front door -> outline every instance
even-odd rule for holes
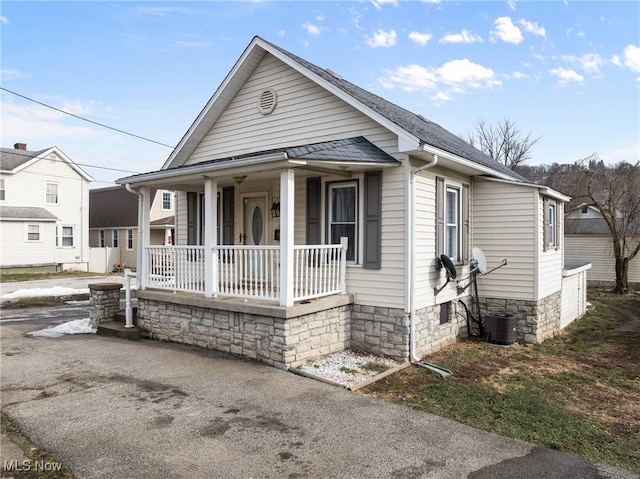
[[[241,243],[247,245],[264,245],[266,242],[266,212],[265,208],[266,202],[266,195],[257,195],[255,196],[245,196],[243,199],[243,230],[241,234]]]

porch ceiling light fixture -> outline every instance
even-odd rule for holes
[[[278,199],[279,198],[274,198],[273,201],[270,211],[273,218],[277,218],[280,217],[280,203]]]
[[[241,175],[243,176],[234,176],[233,179],[235,183],[239,185],[245,180],[247,176],[245,175]]]

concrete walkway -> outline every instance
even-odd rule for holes
[[[354,393],[253,362],[195,348],[152,341],[131,342],[92,335],[67,336],[55,339],[28,338],[22,334],[35,328],[33,324],[16,323],[0,327],[2,410],[35,442],[71,468],[77,478],[295,478],[562,478],[639,477],[628,472],[597,465],[583,459],[470,428],[455,422]]]

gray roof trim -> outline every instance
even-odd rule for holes
[[[154,227],[170,227],[175,226],[175,215],[171,215],[171,216],[164,217],[150,222],[150,226],[153,228]]]
[[[31,207],[9,206],[0,206],[0,217],[2,220],[17,221],[32,221],[34,220],[48,222],[48,221],[55,222],[58,218],[53,214],[44,208],[40,207]]]
[[[171,177],[177,173],[185,175],[201,173],[207,173],[245,166],[275,162],[286,162],[290,160],[319,161],[319,162],[367,166],[371,165],[392,166],[400,165],[400,162],[376,146],[362,136],[358,137],[314,143],[300,146],[282,148],[206,161],[190,165],[180,166],[158,171],[140,174],[116,180],[118,184],[137,183]],[[295,167],[296,165],[288,163],[280,166],[286,166]]]
[[[563,267],[562,274],[565,277],[574,275],[581,272],[586,271],[592,267],[591,263],[587,261],[575,260],[569,260],[565,259]]]

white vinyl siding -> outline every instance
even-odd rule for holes
[[[603,282],[611,283],[615,282],[615,261],[613,253],[613,247],[609,236],[601,235],[588,235],[568,235],[564,237],[564,252],[566,260],[573,260],[590,262],[592,266],[587,273],[587,277],[588,281]],[[640,283],[640,255],[634,258],[629,264],[628,278],[630,282]]]
[[[536,240],[536,233],[542,234],[542,208],[537,201],[537,189],[506,183],[487,181],[475,178],[473,184],[472,219],[472,245],[483,249],[490,269],[498,265],[502,257],[508,259],[508,265],[486,276],[478,276],[478,286],[480,295],[485,297],[526,300],[537,300],[535,293],[536,283],[536,248],[542,243]],[[558,266],[556,272],[560,277],[562,267]],[[540,220],[540,227],[536,228],[536,219]]]
[[[186,164],[286,146],[291,146],[362,135],[382,148],[389,147],[391,153],[397,150],[397,137],[340,99],[270,55],[266,55],[253,73],[188,160]],[[278,94],[278,105],[270,115],[261,115],[257,108],[258,95],[267,87],[273,88]]]
[[[537,296],[536,301],[542,299],[562,289],[562,273],[563,265],[562,250],[560,246],[561,245],[545,248],[544,243],[544,224],[545,220],[544,207],[544,197],[537,193],[538,221],[538,233],[537,244],[538,258],[537,281]],[[557,204],[556,213],[559,217],[563,217],[563,207],[561,202],[553,200],[549,204]],[[559,242],[562,232],[556,231],[556,237]]]
[[[12,221],[0,220],[0,227],[2,234],[2,240],[0,243],[0,263],[3,267],[8,266],[20,266],[54,264],[56,255],[55,240],[55,222],[47,222],[39,223],[41,241],[27,241],[27,224],[37,224],[33,222]],[[42,201],[42,197],[38,198]]]

